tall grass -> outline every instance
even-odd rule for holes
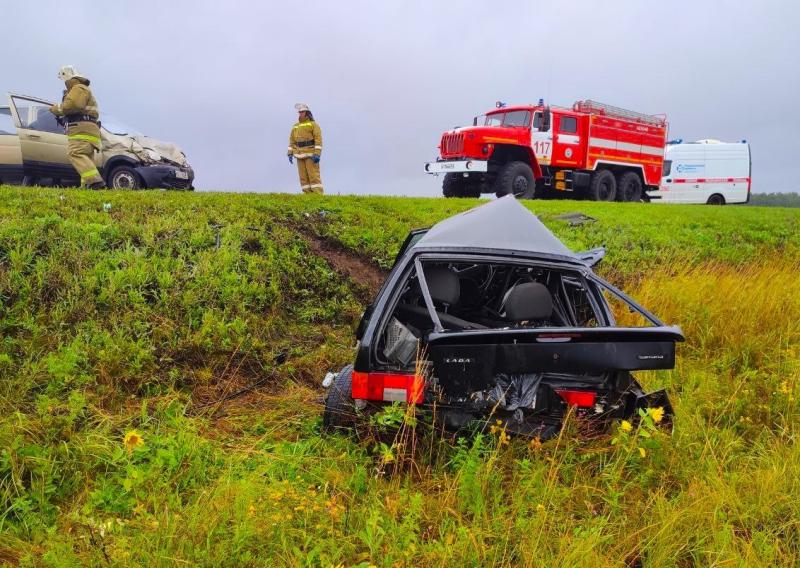
[[[605,274],[667,322],[682,325],[687,337],[674,371],[637,375],[647,388],[667,387],[676,411],[673,434],[644,425],[628,431],[617,426],[606,436],[587,440],[570,422],[559,439],[543,445],[492,429],[456,440],[431,428],[426,416],[407,417],[401,409],[388,409],[364,440],[321,432],[318,377],[348,360],[359,307],[352,286],[307,250],[292,228],[304,219],[323,235],[340,231],[338,241],[385,261],[405,230],[469,205],[461,201],[302,198],[109,193],[101,195],[1,189],[0,213],[0,562],[30,566],[121,565],[462,566],[642,565],[649,566],[732,565],[794,566],[800,562],[800,451],[797,446],[800,330],[800,294],[794,217],[784,211],[767,219],[758,208],[687,209],[683,218],[673,219],[662,209],[561,202],[548,205],[547,222],[577,245],[596,246],[607,233],[614,252]],[[584,210],[600,219],[595,226],[572,229],[553,218],[560,210]],[[276,370],[280,371],[259,389],[226,402],[219,399]],[[662,223],[688,229],[680,240],[660,250]],[[145,443],[125,446],[125,434],[135,430]],[[719,233],[720,250],[707,241]]]

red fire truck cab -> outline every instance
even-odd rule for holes
[[[444,133],[439,146],[440,154],[436,161],[425,164],[425,171],[432,174],[444,174],[443,193],[445,197],[476,197],[483,193],[494,193],[501,196],[511,193],[521,198],[565,196],[582,197],[602,201],[640,201],[647,190],[657,189],[661,178],[668,125],[664,116],[643,114],[588,100],[576,102],[571,108],[549,107],[541,99],[537,105],[509,106],[498,103],[497,108],[475,119],[472,127],[456,128]]]

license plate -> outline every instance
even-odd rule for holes
[[[184,179],[184,180],[188,179],[189,176],[187,172],[181,171],[176,171],[175,174],[176,178],[180,179]]]

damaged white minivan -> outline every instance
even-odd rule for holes
[[[67,138],[63,128],[49,110],[53,102],[13,93],[8,95],[8,104],[0,107],[0,183],[21,185],[78,186],[81,180],[67,158]],[[108,187],[116,189],[139,189],[158,188],[182,190],[193,190],[194,172],[182,150],[174,144],[160,141],[142,134],[107,115],[101,115],[102,152],[95,154],[95,161]]]

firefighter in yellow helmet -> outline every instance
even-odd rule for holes
[[[94,152],[101,152],[101,139],[99,123],[99,112],[97,103],[89,87],[90,81],[82,75],[72,66],[64,66],[57,75],[66,85],[61,104],[53,105],[50,110],[56,117],[60,117],[65,127],[68,140],[67,148],[70,161],[80,177],[81,185],[94,189],[101,189],[106,187],[94,161]]]
[[[293,127],[289,136],[288,157],[290,164],[296,158],[302,192],[304,193],[323,194],[323,188],[321,180],[319,164],[322,150],[322,138],[320,126],[314,121],[312,113],[307,105],[300,103],[294,105],[299,114],[298,121]]]

